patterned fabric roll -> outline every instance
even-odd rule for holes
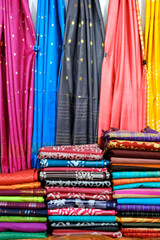
[[[68,229],[66,228],[75,229],[86,229],[90,230],[88,229],[107,231],[112,231],[114,232],[119,231],[119,227],[118,223],[107,223],[101,222],[103,223],[99,222],[100,223],[94,222],[76,222],[78,223],[74,222],[54,222],[52,223],[51,224],[51,228],[56,229]]]
[[[54,186],[61,187],[89,187],[93,188],[92,187],[96,188],[103,187],[109,187],[111,186],[111,182],[109,181],[78,181],[62,180],[45,180],[45,185],[47,186],[51,186],[56,187]]]
[[[160,133],[149,133],[139,132],[135,132],[119,130],[117,131],[105,131],[102,136],[101,138],[104,142],[104,146],[106,146],[109,141],[114,139],[119,140],[137,141],[148,142],[160,142]]]
[[[30,210],[24,209],[14,209],[0,208],[0,215],[3,216],[47,216],[47,210],[45,209],[38,209],[40,210],[36,209],[33,210],[29,209]]]
[[[79,188],[71,187],[73,188],[63,187],[46,187],[47,194],[50,193],[54,192],[69,193],[81,193],[98,194],[103,195],[108,194],[112,194],[112,188],[95,188],[97,189],[93,188]]]
[[[77,160],[99,160],[103,159],[103,151],[99,148],[98,144],[87,144],[85,145],[77,145],[63,146],[45,147],[40,148],[39,151],[38,159],[48,159],[46,158],[52,159],[56,159]]]
[[[100,172],[52,172],[51,174],[47,172],[40,172],[40,178],[44,179],[55,180],[87,180],[95,181],[109,179],[110,177],[110,173]]]
[[[146,172],[146,171],[144,172],[116,172],[112,173],[112,178],[115,179],[131,178],[146,178],[153,177],[151,178],[156,177],[160,177],[160,171],[148,172],[150,171]]]
[[[78,199],[82,199],[97,200],[113,200],[112,195],[103,195],[95,194],[79,193],[66,193],[56,192],[54,193],[55,192],[47,194],[46,200],[49,201],[47,200],[62,199],[68,198],[74,199],[72,198]]]
[[[65,235],[63,234],[72,235],[87,234],[91,234],[98,235],[107,236],[115,238],[119,238],[122,237],[122,233],[120,232],[109,232],[103,231],[105,232],[99,231],[101,232],[97,231],[99,232],[88,230],[80,230],[66,229],[68,230],[64,229],[66,230],[53,230],[52,235],[61,236]]]
[[[120,212],[123,211],[121,212],[125,211],[123,212],[127,211],[134,212],[132,211],[137,212],[154,212],[152,213],[160,212],[160,205],[137,205],[139,204],[135,205],[127,204],[123,204],[121,205],[117,205],[116,207],[116,211]]]
[[[109,161],[107,160],[97,160],[99,161],[93,160],[95,161],[91,160],[61,160],[55,159],[57,160],[47,159],[42,159],[41,158],[40,163],[41,168],[48,167],[90,167],[101,168],[105,167],[109,165]]]
[[[108,142],[107,146],[104,151],[105,152],[109,150],[116,149],[121,149],[141,151],[151,151],[156,152],[160,151],[160,142],[146,142],[134,141],[116,140],[112,140]]]
[[[114,216],[58,216],[54,215],[56,216],[49,216],[48,219],[50,222],[109,222],[107,223],[114,222],[112,223],[116,222],[116,217]]]
[[[139,183],[127,184],[122,185],[114,186],[113,187],[114,192],[116,190],[127,189],[131,189],[136,188],[134,189],[139,188],[160,188],[160,182],[143,182]]]
[[[24,222],[26,223],[18,222],[0,222],[0,232],[8,231],[21,232],[43,232],[47,231],[47,224],[45,223],[30,223]]]
[[[54,209],[48,210],[48,216],[59,215],[71,216],[92,215],[92,216],[94,215],[99,216],[97,215],[104,216],[102,215],[109,216],[116,215],[116,212],[113,210],[105,210],[99,209],[83,208],[62,208],[58,209]]]
[[[73,199],[59,199],[57,200],[52,200],[48,202],[47,203],[47,208],[50,209],[66,208],[71,207],[91,208],[98,208],[102,209],[111,210],[116,208],[116,201],[101,201],[91,200]]]
[[[0,196],[45,196],[46,194],[46,190],[42,188],[37,188],[39,189],[28,189],[12,190],[0,190]]]
[[[10,209],[8,208],[21,209],[44,209],[46,208],[46,204],[45,203],[29,202],[12,202],[6,201],[2,202],[1,200],[0,204],[0,208],[5,208]]]
[[[25,217],[17,216],[0,216],[0,222],[45,222],[47,221],[47,217],[29,217],[23,216]]]

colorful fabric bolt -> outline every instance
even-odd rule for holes
[[[0,208],[0,215],[3,216],[47,216],[47,210],[45,209],[28,209],[30,210],[26,209],[12,209],[4,208]]]
[[[50,222],[106,222],[110,223],[108,222],[114,222],[112,223],[116,222],[116,217],[114,216],[58,216],[54,215],[56,216],[49,216],[48,219]]]
[[[131,178],[147,178],[152,177],[150,178],[156,177],[160,177],[160,171],[152,171],[154,172],[148,171],[144,171],[146,172],[113,172],[112,174],[112,178],[115,179]]]
[[[40,203],[36,202],[14,202],[10,201],[12,202],[6,201],[0,201],[0,208],[5,208],[10,209],[8,208],[20,209],[18,208],[23,209],[44,209],[46,208],[46,204],[44,202]]]
[[[0,222],[0,232],[10,231],[17,232],[43,232],[47,231],[47,224],[45,223],[28,223],[24,222],[26,223],[20,222]]]
[[[138,204],[135,205],[131,204],[126,204],[118,205],[117,203],[116,207],[116,211],[125,211],[123,212],[128,211],[129,211],[133,212],[132,211],[136,212],[140,211],[138,212],[159,212],[160,210],[160,205],[144,205],[140,204],[142,205]]]
[[[91,188],[93,187],[97,188],[102,187],[109,187],[111,186],[111,182],[109,181],[78,181],[62,180],[45,180],[45,186],[52,186],[56,187],[54,186],[61,187],[91,187]]]
[[[95,188],[97,189],[93,188],[80,188],[72,187],[74,188],[60,187],[45,187],[48,195],[48,193],[56,192],[59,192],[64,193],[62,192],[71,193],[81,193],[98,194],[102,195],[105,194],[103,195],[108,194],[112,194],[112,188]]]

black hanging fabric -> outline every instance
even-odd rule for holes
[[[89,144],[97,142],[98,122],[99,100],[100,91],[101,69],[104,52],[104,27],[99,0],[69,0],[67,14],[63,51],[62,69],[61,72],[59,89],[58,102],[57,124],[56,135],[56,145],[67,145]]]

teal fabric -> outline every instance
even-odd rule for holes
[[[160,182],[141,182],[143,183],[138,183],[128,184],[113,186],[113,190],[115,191],[116,190],[128,189],[139,188],[160,188]]]
[[[56,216],[49,216],[48,219],[49,221],[54,222],[116,222],[116,217],[114,216],[60,216],[54,215]]]

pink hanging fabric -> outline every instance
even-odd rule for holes
[[[98,137],[102,136],[102,130],[107,130],[112,127],[117,128],[122,130],[139,131],[145,127],[145,104],[146,100],[145,91],[145,67],[143,63],[144,50],[143,35],[140,18],[138,0],[112,0],[109,4],[108,16],[106,33],[104,50],[105,52],[102,66],[101,87],[99,117]]]
[[[34,87],[34,69],[35,53],[33,50],[33,45],[35,45],[36,41],[34,29],[28,3],[28,0],[0,0],[0,37],[3,42],[3,45],[0,49],[0,102],[0,106],[1,152],[1,165],[3,173],[14,172],[27,169],[31,167],[31,145],[32,137],[33,115]]]

